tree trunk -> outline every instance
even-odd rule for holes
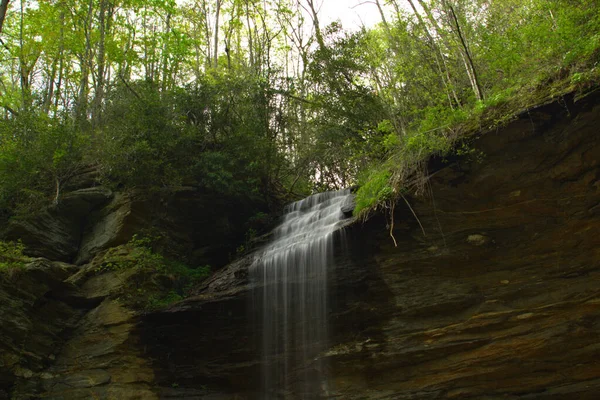
[[[4,21],[10,0],[1,0],[0,3],[0,34],[2,31],[3,23]]]
[[[324,51],[326,50],[326,47],[322,33],[320,29],[320,24],[318,18],[317,12],[314,6],[314,0],[307,0],[307,2],[310,8],[311,16],[313,21],[313,25],[315,30],[315,36],[320,49]]]
[[[212,60],[211,41],[212,36],[209,23],[209,14],[207,5],[207,1],[202,1],[202,9],[204,21],[204,29],[206,48],[206,52],[205,54],[206,58],[205,69],[209,69],[212,65]]]
[[[214,67],[216,70],[218,66],[218,51],[219,29],[219,19],[222,1],[223,0],[216,0],[216,10],[215,19],[214,42],[214,53],[213,57]]]
[[[470,70],[470,78],[472,82],[473,89],[477,99],[480,101],[484,99],[481,87],[474,64],[469,50],[461,30],[459,22],[453,7],[449,2],[445,2],[449,10],[455,24],[455,25],[459,39],[466,57],[467,70]]]
[[[48,78],[47,87],[44,97],[42,108],[45,114],[49,114],[50,106],[52,103],[52,99],[54,95],[54,82],[56,77],[58,60],[62,56],[59,49],[59,54],[54,59],[52,63]]]
[[[375,3],[377,7],[381,17],[383,26],[385,30],[393,50],[395,51],[395,43],[393,40],[393,36],[389,27],[389,25],[385,16],[385,14],[379,0],[375,0]]]
[[[227,66],[228,70],[231,70],[232,65],[231,58],[231,46],[234,27],[235,13],[235,7],[232,11],[231,20],[230,20],[228,28],[225,35],[225,50],[227,58]]]
[[[84,54],[80,57],[81,73],[79,92],[75,111],[77,124],[81,126],[87,117],[87,112],[89,89],[88,85],[89,83],[89,76],[91,52],[91,33],[93,13],[93,0],[90,0],[88,4],[88,13],[84,28],[85,34],[85,47]]]
[[[20,7],[20,19],[19,48],[19,73],[22,101],[22,110],[26,111],[30,109],[32,101],[30,83],[30,74],[32,66],[35,62],[30,66],[27,61],[24,51],[24,2],[21,0]]]
[[[99,14],[99,33],[98,54],[97,77],[95,92],[92,108],[92,121],[94,126],[98,126],[101,121],[101,112],[105,81],[105,48],[106,26],[106,22],[107,0],[100,0],[99,7],[100,7]]]
[[[423,27],[428,38],[432,44],[436,51],[436,62],[442,64],[444,68],[444,74],[440,74],[444,86],[449,91],[448,96],[451,94],[458,107],[461,104],[453,86],[449,71],[446,64],[444,55],[440,47],[433,37],[416,8],[412,0],[408,0],[415,15],[420,23]],[[430,11],[422,1],[418,0],[420,5],[425,12],[430,22],[433,26],[437,34],[445,43],[449,50],[450,50],[438,25]]]
[[[64,50],[63,37],[61,33],[61,55],[59,63],[58,74],[58,80],[56,84],[56,89],[54,105],[54,112],[56,116],[56,110],[58,109],[58,105],[62,93],[61,93],[63,77],[64,67],[64,57],[62,57],[62,50]]]
[[[250,21],[249,8],[248,4],[249,0],[246,0],[245,3],[246,18],[248,34],[248,39],[249,59],[249,63],[251,67],[252,70],[254,70],[255,64],[253,49],[253,40],[252,29]]]
[[[165,41],[163,45],[162,64],[162,77],[161,90],[163,94],[168,87],[169,73],[168,63],[169,41],[169,33],[171,29],[171,15],[169,12],[166,17],[165,30]]]

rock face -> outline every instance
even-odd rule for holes
[[[430,179],[430,195],[408,199],[425,231],[425,236],[408,206],[397,205],[393,233],[399,245],[395,248],[383,217],[374,218],[364,224],[355,224],[345,229],[346,252],[340,246],[332,289],[332,344],[326,355],[332,377],[332,399],[596,399],[600,390],[600,223],[600,142],[596,133],[600,118],[599,94],[576,101],[567,110],[558,102],[534,109],[501,130],[480,136],[473,146],[484,154],[483,162],[460,161],[438,168]],[[139,328],[153,358],[157,383],[163,386],[174,379],[187,388],[205,389],[216,398],[257,398],[259,366],[254,337],[259,334],[248,321],[246,304],[250,286],[247,280],[248,261],[237,262],[219,273],[201,288],[198,295],[160,313],[147,316]]]
[[[600,391],[600,156],[600,93],[581,98],[559,101],[530,110],[504,128],[475,138],[472,146],[484,156],[482,161],[461,159],[445,164],[433,160],[429,169],[431,175],[425,197],[407,197],[415,214],[402,201],[395,208],[393,233],[398,247],[389,235],[389,215],[376,216],[365,223],[351,223],[337,236],[336,267],[331,276],[331,344],[322,355],[331,378],[329,399],[487,399],[595,399]],[[76,241],[69,232],[54,235],[70,250],[50,254],[55,259],[76,255],[81,267],[38,259],[19,276],[2,278],[0,290],[0,399],[259,399],[260,359],[257,349],[260,333],[247,311],[253,284],[248,281],[249,255],[220,270],[196,289],[194,296],[160,311],[141,313],[130,310],[113,295],[122,284],[118,273],[98,271],[94,263],[85,264],[96,254],[121,241],[156,216],[162,227],[181,227],[181,240],[194,248],[203,236],[193,230],[194,224],[207,223],[206,210],[190,211],[187,223],[183,222],[200,194],[189,190],[170,199],[163,216],[148,212],[147,204],[135,204],[117,195],[89,209]],[[229,216],[224,218],[211,241],[226,237]],[[214,257],[209,250],[200,250],[198,259]]]
[[[136,230],[144,227],[145,223],[143,215],[139,215],[136,209],[137,204],[131,197],[124,194],[117,193],[108,205],[98,210],[88,218],[88,222],[82,234],[81,242],[75,259],[75,263],[80,265],[90,261],[96,254],[102,250],[125,243],[130,240]]]
[[[3,322],[0,332],[0,347],[3,351],[0,360],[0,399],[26,400],[39,399],[117,399],[132,400],[159,399],[154,390],[154,374],[150,360],[143,354],[144,350],[139,344],[139,336],[135,333],[139,314],[126,308],[114,295],[123,283],[123,276],[112,272],[97,272],[97,264],[91,264],[81,269],[75,266],[38,259],[15,277],[3,279],[0,283],[0,294],[3,298],[0,307],[0,317]]]
[[[91,398],[110,399],[146,399],[150,400],[159,398],[149,389],[153,382],[154,376],[150,361],[142,356],[142,349],[137,345],[135,336],[132,331],[136,321],[135,314],[111,299],[107,299],[84,317],[57,357],[54,365],[43,372],[40,391],[45,399],[79,399],[83,400]],[[31,398],[25,395],[21,398]]]
[[[29,379],[53,363],[60,347],[63,343],[62,335],[74,328],[81,315],[79,311],[69,306],[58,298],[70,286],[63,281],[75,271],[74,267],[62,263],[52,262],[42,259],[36,259],[23,270],[16,272],[12,275],[0,274],[0,399],[6,399],[11,388],[18,379]]]
[[[374,335],[365,330],[358,341],[340,340],[341,350],[333,356],[337,388],[344,398],[361,398],[351,392],[365,393],[374,398],[474,398],[593,399],[600,391],[599,347],[600,308],[600,216],[600,142],[597,137],[600,109],[593,97],[581,101],[569,110],[556,103],[533,110],[497,133],[490,133],[477,140],[476,146],[486,157],[482,163],[458,163],[440,170],[431,180],[431,195],[426,199],[412,199],[412,205],[427,234],[423,235],[410,211],[397,212],[395,235],[399,247],[394,248],[383,232],[371,231],[373,264],[384,285],[373,283],[369,289],[389,292],[388,301],[372,303],[373,312],[382,317]],[[356,362],[364,357],[371,361],[367,364]]]
[[[70,261],[78,251],[80,239],[85,221],[90,212],[108,202],[114,196],[110,190],[100,187],[93,187],[76,190],[65,194],[59,204],[48,208],[32,216],[11,220],[3,235],[6,239],[13,240],[21,239],[27,247],[29,253],[34,256],[43,257],[55,260]]]

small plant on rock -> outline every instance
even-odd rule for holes
[[[21,241],[14,242],[10,241],[8,242],[0,241],[0,273],[6,272],[10,272],[12,270],[21,269],[28,263],[30,259],[23,254],[25,247]]]
[[[210,266],[191,267],[179,261],[166,257],[152,248],[158,238],[134,235],[127,244],[109,249],[104,255],[100,264],[96,269],[96,273],[113,272],[119,274],[124,283],[118,297],[133,308],[144,309],[154,309],[163,307],[185,298],[193,287],[210,275],[211,270]]]

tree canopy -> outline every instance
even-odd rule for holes
[[[119,187],[158,188],[189,184],[223,196],[253,198],[266,210],[312,191],[361,183],[358,208],[369,209],[412,188],[411,179],[429,155],[451,151],[453,143],[473,127],[499,123],[518,108],[536,101],[532,94],[550,95],[574,86],[594,85],[598,80],[600,55],[600,5],[597,0],[374,0],[383,18],[377,26],[349,31],[338,22],[325,27],[319,25],[318,0],[39,0],[33,1],[3,0],[0,8],[0,209],[5,216],[38,203],[60,202],[63,187],[79,167],[96,165],[108,183]]]

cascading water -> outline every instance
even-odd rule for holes
[[[327,316],[327,279],[333,263],[332,251],[334,235],[344,217],[342,208],[353,200],[349,189],[317,194],[287,206],[282,224],[275,230],[273,241],[261,251],[250,269],[251,278],[255,285],[253,304],[257,322],[261,326],[262,376],[261,399],[315,399],[328,394],[326,366],[319,355],[326,348],[328,339]]]

